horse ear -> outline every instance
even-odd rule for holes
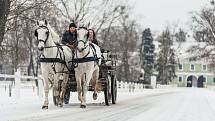
[[[48,23],[46,19],[45,21],[45,25],[48,25]]]
[[[90,26],[90,22],[88,22],[87,27],[88,29]]]
[[[77,21],[76,25],[78,29],[79,26],[79,23]]]
[[[36,29],[34,34],[37,38],[38,37],[38,33]]]
[[[36,22],[39,27],[39,21]]]

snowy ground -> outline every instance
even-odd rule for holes
[[[60,121],[58,120],[65,121],[125,121],[125,120],[130,121],[215,121],[215,91],[207,89],[187,88],[175,88],[153,89],[146,89],[142,91],[134,92],[119,92],[118,97],[117,104],[109,106],[104,106],[104,100],[103,93],[99,94],[99,99],[95,101],[92,100],[92,93],[88,92],[87,109],[80,109],[76,93],[72,93],[71,98],[70,104],[64,106],[63,108],[55,107],[52,102],[52,98],[50,94],[50,106],[48,110],[42,110],[41,107],[42,103],[42,99],[38,97],[36,91],[31,88],[27,88],[21,89],[21,97],[18,97],[12,93],[12,97],[8,97],[8,89],[0,86],[0,93],[1,97],[0,102],[0,121]]]

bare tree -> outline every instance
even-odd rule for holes
[[[138,76],[130,72],[135,71],[134,69],[136,65],[134,63],[132,59],[134,57],[133,53],[138,51],[137,42],[139,38],[138,34],[137,33],[137,26],[136,22],[129,17],[128,10],[126,7],[127,6],[120,6],[118,9],[119,14],[120,12],[120,17],[116,20],[118,20],[118,26],[107,27],[106,29],[102,29],[101,34],[101,39],[105,40],[102,42],[101,47],[112,51],[113,52],[117,52],[119,56],[119,67],[117,71],[118,78],[121,80],[129,81],[135,79],[133,78]]]
[[[29,62],[29,70],[28,74],[33,68],[33,74],[36,74],[37,70],[34,70],[34,64],[36,64],[32,61],[35,60],[36,52],[34,52],[33,39],[34,41],[33,34],[36,19],[37,20],[39,20],[47,18],[49,19],[51,23],[58,23],[56,17],[57,13],[54,6],[51,6],[52,0],[23,0],[25,1],[20,0],[16,0],[11,2],[11,5],[10,12],[7,19],[6,29],[5,38],[3,42],[6,47],[5,49],[3,46],[5,52],[8,52],[12,54],[3,53],[7,55],[7,58],[4,58],[4,61],[8,60],[12,60],[14,69],[12,70],[16,70],[18,65],[23,65],[25,62],[25,64]],[[59,25],[54,24],[56,27],[60,29]],[[8,51],[11,49],[6,46],[8,46],[15,49]]]
[[[199,12],[194,12],[192,18],[193,21],[192,28],[194,32],[194,36],[193,34],[194,39],[198,41],[199,42],[203,42],[205,43],[204,46],[198,46],[200,45],[194,46],[190,49],[189,48],[189,52],[192,52],[196,54],[196,58],[211,58],[211,52],[215,51],[215,5],[211,3],[211,6],[206,6]],[[211,60],[213,60],[212,58]]]
[[[78,0],[68,1],[70,0],[57,0],[54,5],[61,13],[64,18],[68,22],[74,21],[75,23],[79,23],[81,24],[90,22],[91,24],[91,28],[94,28],[96,32],[97,34],[103,26],[105,26],[105,28],[113,23],[119,16],[120,15],[115,13],[119,13],[117,11],[118,7],[122,4],[121,0]]]
[[[207,43],[211,45],[215,45],[215,6],[211,6],[213,7],[208,7],[208,8],[206,7],[201,10],[200,13],[196,12],[194,13],[192,18],[194,23],[193,26],[194,34],[194,38],[198,41],[206,42]]]
[[[1,0],[0,3],[0,9],[1,7],[0,12],[0,46],[1,46],[4,36],[5,32],[5,28],[7,20],[7,18],[9,14],[10,8],[11,0]]]

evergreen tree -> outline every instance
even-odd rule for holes
[[[187,33],[183,30],[181,28],[178,30],[180,31],[175,34],[176,42],[185,42],[186,40]]]
[[[170,67],[172,67],[171,63],[173,63],[174,59],[173,56],[174,58],[173,49],[172,51],[171,47],[173,44],[173,42],[169,29],[166,29],[162,34],[162,35],[158,37],[158,40],[160,44],[159,46],[160,50],[158,59],[157,63],[158,62],[157,66],[158,74],[157,81],[162,84],[168,84],[170,80],[170,77],[172,77],[172,74],[174,74],[171,70]],[[172,62],[170,62],[171,60]],[[171,74],[169,73],[173,73]]]
[[[169,82],[173,82],[171,81],[176,77],[175,68],[175,67],[177,63],[176,64],[175,54],[173,49],[170,49],[170,53],[169,51],[170,56],[169,56],[167,65],[168,73],[168,77],[167,78]]]
[[[143,59],[142,62],[142,69],[143,67],[145,72],[144,75],[144,83],[150,84],[150,80],[151,82],[150,78],[152,75],[154,67],[154,57],[155,53],[154,55],[155,45],[153,43],[153,37],[152,37],[150,29],[148,28],[149,29],[145,29],[142,34],[142,50],[141,48],[142,53],[142,55],[141,53]]]

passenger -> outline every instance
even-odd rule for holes
[[[88,29],[87,38],[88,40],[89,38],[89,41],[97,45],[98,45],[98,42],[96,38],[96,35],[93,29]]]

